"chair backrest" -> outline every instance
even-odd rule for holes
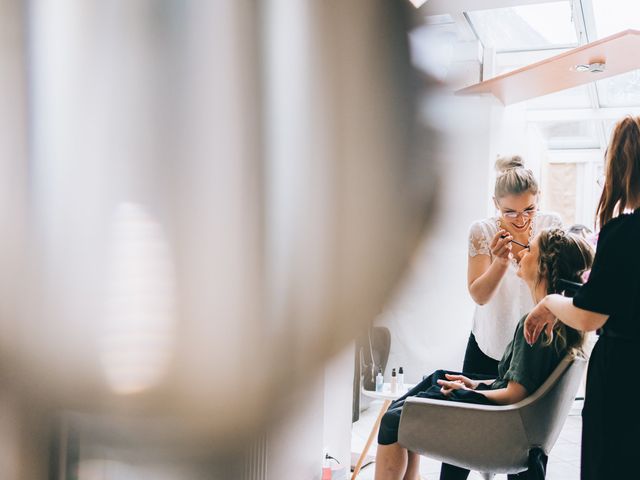
[[[567,355],[557,366],[548,378],[534,393],[518,403],[503,406],[491,405],[474,405],[411,397],[405,401],[399,427],[398,442],[409,450],[448,463],[473,470],[498,473],[516,473],[526,468],[530,450],[534,448],[541,448],[547,455],[558,437],[573,401],[587,363],[584,357]]]
[[[560,433],[573,402],[587,364],[585,356],[568,354],[558,365],[544,383],[533,394],[513,406],[519,409],[525,431],[531,446],[539,446],[548,454]]]

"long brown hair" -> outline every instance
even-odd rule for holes
[[[612,137],[605,156],[605,182],[596,213],[597,224],[601,228],[614,217],[621,214],[629,207],[636,207],[640,198],[640,117],[627,116],[617,123],[612,133]]]
[[[542,280],[546,280],[547,294],[562,293],[561,279],[578,283],[582,283],[581,276],[586,270],[590,269],[593,262],[594,254],[591,246],[586,240],[579,236],[556,228],[542,230],[538,237],[539,256],[538,260],[539,284]],[[554,326],[552,337],[546,339],[545,345],[551,344],[555,335],[556,338],[555,344],[558,349],[580,349],[584,339],[583,333],[558,321]]]

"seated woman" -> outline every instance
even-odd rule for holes
[[[400,479],[411,480],[419,479],[419,455],[408,451],[397,443],[399,422],[404,401],[409,396],[482,404],[503,405],[516,403],[533,393],[546,379],[567,353],[581,348],[583,340],[582,333],[559,322],[555,324],[550,336],[541,337],[531,347],[526,343],[523,333],[525,315],[519,322],[513,339],[505,351],[498,368],[499,376],[495,379],[488,379],[480,375],[442,371],[436,371],[403,396],[391,404],[381,423],[378,438],[375,479],[380,480]],[[591,247],[583,238],[559,229],[550,229],[541,231],[534,239],[529,251],[522,251],[518,274],[528,285],[536,303],[549,293],[562,293],[561,279],[581,283],[581,274],[592,266],[593,254]]]

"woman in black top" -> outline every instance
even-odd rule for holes
[[[599,330],[599,337],[590,359],[583,419],[581,478],[585,480],[597,479],[638,478],[636,459],[638,454],[637,441],[640,430],[640,411],[628,394],[636,389],[635,373],[640,363],[637,349],[640,345],[640,118],[626,117],[615,126],[606,157],[606,181],[596,214],[601,227],[594,264],[588,280],[572,300],[556,295],[546,296],[531,312],[525,323],[525,338],[530,345],[535,342],[541,331],[552,328],[557,319],[569,326],[586,331]],[[624,403],[621,398],[631,400]]]

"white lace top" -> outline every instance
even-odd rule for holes
[[[529,290],[525,282],[516,275],[518,266],[515,262],[510,262],[507,270],[490,301],[484,305],[477,305],[474,314],[472,331],[481,350],[490,357],[497,360],[501,358],[508,344],[511,340],[518,322],[522,316],[533,308],[534,304]],[[497,222],[499,217],[493,217],[474,222],[471,226],[469,233],[469,256],[473,257],[477,255],[491,255],[489,246],[498,229]],[[563,227],[559,215],[552,213],[538,213],[533,220],[533,237],[541,230],[551,227]]]

